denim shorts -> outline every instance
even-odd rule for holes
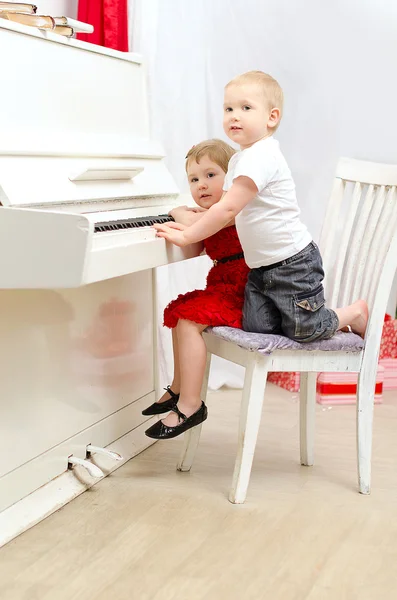
[[[274,265],[256,268],[250,270],[245,290],[243,313],[243,327],[245,331],[270,334],[280,334],[299,342],[309,342],[332,338],[339,326],[338,317],[334,311],[325,307],[324,291],[322,282],[324,277],[321,255],[316,244],[312,241],[308,246],[295,255]]]

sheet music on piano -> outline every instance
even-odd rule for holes
[[[87,448],[110,446],[127,460],[154,442],[143,434],[150,423],[140,412],[156,399],[156,302],[153,270],[158,266],[199,254],[200,245],[179,249],[156,237],[150,219],[167,219],[167,213],[174,205],[185,204],[165,164],[163,149],[150,135],[144,68],[140,58],[0,19],[0,53],[2,57],[2,73],[0,157],[0,341],[0,399],[0,444],[0,546],[92,485],[92,479],[83,483],[75,478],[70,457],[92,460]],[[106,475],[122,463],[109,459],[100,465]]]

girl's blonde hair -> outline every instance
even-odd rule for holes
[[[187,173],[188,166],[191,161],[199,162],[204,156],[208,156],[211,161],[215,163],[226,173],[228,169],[228,164],[231,158],[236,151],[227,143],[219,139],[208,139],[192,147],[187,153],[185,167]]]

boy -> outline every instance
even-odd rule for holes
[[[310,342],[332,337],[336,331],[349,325],[353,331],[364,337],[368,319],[368,309],[365,301],[359,300],[351,305],[333,310],[326,308],[322,283],[324,275],[320,253],[300,218],[293,180],[285,160],[273,135],[281,120],[284,94],[276,80],[261,71],[251,71],[235,78],[225,87],[224,116],[224,131],[231,140],[239,144],[240,150],[230,161],[224,187],[225,194],[220,202],[210,208],[200,221],[189,227],[174,223],[155,226],[159,236],[181,247],[211,236],[234,218],[247,264],[251,269],[246,287],[243,314],[243,328],[248,331],[263,333],[280,333],[299,342]]]

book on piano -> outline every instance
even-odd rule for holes
[[[90,24],[67,17],[63,16],[61,17],[54,17],[56,25],[60,25],[69,26],[73,29],[75,33],[94,33],[94,26]]]
[[[61,17],[57,17],[13,12],[8,12],[0,12],[0,18],[2,18],[25,25],[35,27],[39,29],[49,29],[56,33],[66,36],[71,36],[76,32],[92,33],[95,29],[92,25],[63,16]]]
[[[56,25],[55,20],[50,16],[37,15],[21,13],[13,12],[0,12],[0,17],[7,20],[29,26],[35,27],[41,29],[49,29],[53,30]]]
[[[32,4],[12,2],[8,2],[0,1],[0,12],[13,12],[30,14],[34,14],[37,10],[37,6]]]
[[[51,31],[54,33],[68,37],[72,37],[75,32],[75,31],[72,27],[63,25],[55,25],[54,29]]]

